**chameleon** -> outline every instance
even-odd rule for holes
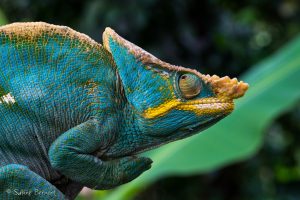
[[[193,69],[178,66],[162,61],[141,48],[118,35],[112,28],[106,28],[103,34],[103,46],[86,35],[65,26],[54,25],[43,22],[25,22],[5,25],[0,28],[0,195],[0,199],[74,199],[83,187],[87,187],[98,190],[110,189],[129,182],[138,177],[145,171],[151,168],[152,160],[139,154],[167,143],[191,136],[211,126],[231,113],[234,108],[233,100],[242,97],[248,89],[248,84],[234,78],[205,75]]]

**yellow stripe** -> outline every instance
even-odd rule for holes
[[[163,103],[157,107],[153,108],[148,108],[144,113],[144,117],[147,118],[154,118],[163,115],[167,112],[169,111],[180,104],[181,102],[179,100],[175,99],[168,101],[164,103]]]
[[[182,102],[178,99],[173,99],[166,102],[156,107],[152,108],[148,108],[148,109],[144,111],[144,117],[150,119],[162,116],[174,109],[181,110],[190,111],[196,114],[197,115],[201,115],[219,113],[223,112],[224,113],[228,113],[232,111],[234,107],[234,105],[232,101],[227,101],[223,99],[211,98],[203,98],[203,99],[184,102]]]

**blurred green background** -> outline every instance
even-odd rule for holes
[[[154,160],[152,169],[133,182],[110,191],[85,192],[77,199],[143,199],[147,200],[158,199],[168,200],[185,199],[191,200],[206,199],[218,200],[282,199],[286,200],[300,199],[300,35],[300,2],[296,0],[243,0],[239,1],[223,0],[208,0],[204,1],[190,0],[135,0],[88,0],[84,1],[76,0],[0,0],[0,23],[4,24],[19,21],[41,21],[68,26],[78,31],[85,33],[100,43],[104,28],[109,25],[119,34],[165,61],[178,65],[195,68],[202,73],[215,74],[222,76],[238,77],[250,83],[250,89],[246,96],[237,102],[237,109],[231,116],[201,134],[188,139],[170,144],[146,154]]]

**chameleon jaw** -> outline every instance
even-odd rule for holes
[[[192,112],[198,115],[220,114],[222,115],[224,114],[228,114],[233,111],[234,108],[234,104],[232,100],[224,98],[220,98],[210,97],[211,98],[206,98],[184,102],[180,101],[179,99],[175,99],[164,103],[156,107],[145,110],[143,114],[145,118],[151,119],[153,118],[160,117],[166,114],[172,110],[180,110]]]
[[[212,97],[210,98],[205,98],[198,100],[193,101],[191,102],[187,102],[178,106],[177,109],[180,110],[191,111],[195,113],[197,115],[210,115],[214,114],[214,115],[218,114],[222,115],[224,114],[228,114],[232,112],[234,108],[234,104],[232,100],[224,98],[225,99],[221,98],[222,99]]]

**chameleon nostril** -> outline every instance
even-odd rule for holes
[[[182,80],[183,78],[183,80],[187,78],[187,76],[186,75],[182,75],[181,78]]]

